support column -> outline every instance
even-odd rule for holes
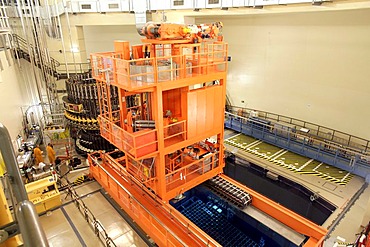
[[[158,131],[157,139],[158,141],[158,150],[159,152],[156,158],[155,168],[157,179],[157,193],[162,199],[165,192],[166,194],[165,165],[164,140],[163,123],[163,107],[162,92],[162,88],[160,84],[158,84],[154,91],[154,103],[152,108],[153,110],[153,116],[156,122],[156,127]]]

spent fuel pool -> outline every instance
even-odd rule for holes
[[[200,185],[184,193],[182,200],[172,200],[170,204],[201,229],[220,244],[223,246],[236,247],[236,246],[245,247],[293,247],[297,246],[277,233],[270,229],[262,223],[258,221],[246,214],[238,208],[217,196],[204,185]]]

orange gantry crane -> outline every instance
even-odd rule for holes
[[[126,41],[114,41],[115,52],[91,54],[92,74],[97,82],[100,112],[99,121],[102,136],[117,147],[118,151],[89,156],[91,174],[156,243],[161,246],[221,246],[171,206],[168,201],[174,198],[181,198],[184,192],[210,179],[223,173],[224,161],[223,157],[224,149],[224,114],[228,53],[228,45],[223,40],[221,33],[222,22],[205,25],[188,25],[159,23],[149,23],[142,28],[141,32],[146,38],[142,40],[142,44],[132,46]],[[301,233],[310,237],[305,246],[320,246],[326,230],[287,210],[252,191],[247,191],[257,198],[252,204]],[[119,102],[112,102],[111,93],[116,86],[119,94]],[[227,180],[246,190],[243,186],[222,175]]]

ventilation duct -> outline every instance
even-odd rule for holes
[[[138,33],[142,36],[146,36],[142,33],[142,30],[146,23],[151,21],[152,20],[151,15],[147,10],[148,10],[147,1],[145,0],[137,0],[133,1],[133,8],[135,15],[136,28]]]

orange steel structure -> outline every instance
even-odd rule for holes
[[[124,157],[117,152],[96,154],[89,156],[91,174],[135,221],[161,246],[218,246],[220,245],[168,204],[169,199],[181,197],[182,193],[223,172],[224,162],[223,156],[224,150],[224,107],[226,88],[228,46],[214,29],[220,26],[211,25],[213,34],[207,37],[217,39],[204,40],[204,33],[191,35],[189,29],[177,24],[157,24],[156,30],[151,23],[146,30],[147,34],[141,45],[130,46],[128,41],[115,41],[115,52],[91,54],[92,74],[97,82],[100,112],[99,120],[101,135],[123,152]],[[304,246],[321,246],[325,230],[277,204],[224,176],[228,180],[251,193],[255,197],[253,203],[258,208],[310,238]],[[110,92],[112,87],[117,87],[119,94],[119,109],[112,108]],[[199,40],[203,42],[193,43]]]

